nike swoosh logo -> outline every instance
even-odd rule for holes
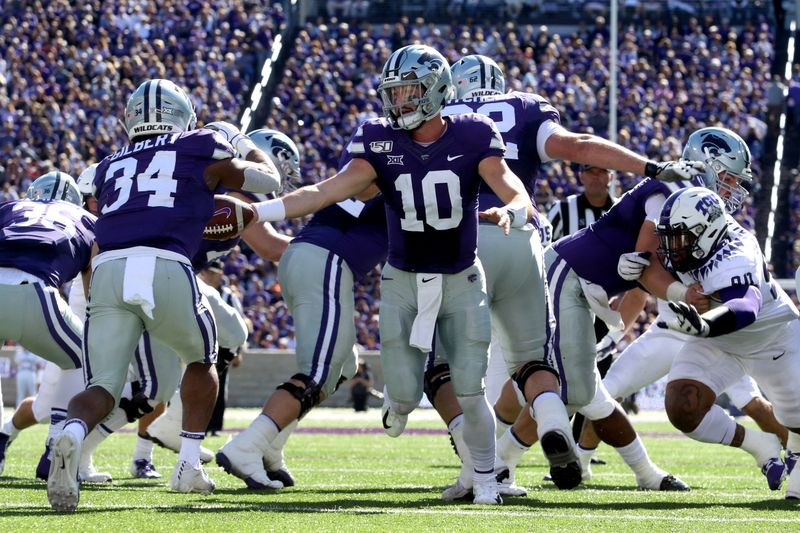
[[[231,207],[224,207],[215,211],[214,215],[212,216],[216,217],[216,216],[224,214],[227,218],[228,216],[229,218],[232,213]]]
[[[65,462],[63,456],[61,459],[61,464],[60,469],[65,469]]]
[[[437,278],[434,277],[426,279],[424,278],[421,279],[422,283],[426,283],[431,281]]]
[[[382,424],[384,429],[389,429],[392,427],[387,424],[387,420],[389,413],[388,409],[383,415],[382,420]]]
[[[389,278],[387,277],[381,276],[380,280],[393,280],[393,278]]]
[[[461,157],[463,157],[464,154],[461,154],[453,156],[449,155],[447,156],[447,160],[448,162],[453,161]]]
[[[782,357],[787,352],[783,351],[780,355],[774,356],[772,358],[773,361],[778,359]]]

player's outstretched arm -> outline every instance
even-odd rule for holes
[[[699,162],[679,161],[659,162],[651,161],[622,146],[600,137],[589,134],[576,134],[561,128],[550,135],[545,143],[545,151],[550,158],[570,161],[623,172],[635,174],[666,181],[688,180],[704,171],[704,165]]]
[[[374,182],[377,176],[372,165],[363,159],[357,158],[352,160],[334,176],[314,185],[309,185],[298,189],[280,198],[254,204],[259,216],[258,221],[276,221],[304,216],[338,202],[360,194]]]
[[[536,214],[528,194],[519,178],[513,173],[502,158],[497,156],[491,156],[483,159],[479,165],[478,171],[481,176],[497,195],[506,205],[501,208],[492,208],[480,213],[481,218],[490,220],[504,228],[507,234],[510,227],[522,227]]]

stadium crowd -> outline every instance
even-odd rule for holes
[[[122,145],[126,137],[116,121],[126,97],[143,77],[165,77],[189,88],[202,122],[235,119],[277,32],[282,29],[286,18],[280,2],[155,3],[126,0],[111,5],[95,1],[61,2],[9,5],[0,16],[0,192],[3,200],[18,198],[33,178],[55,167],[74,175]],[[421,19],[385,24],[317,19],[300,28],[274,94],[267,126],[283,131],[301,145],[303,178],[310,183],[333,174],[349,133],[363,119],[381,114],[381,104],[376,92],[380,69],[393,49],[415,40],[433,45],[452,61],[468,52],[494,57],[506,73],[510,89],[536,92],[551,100],[568,129],[608,136],[608,25],[600,15],[590,24],[582,24],[574,31],[561,35],[544,26],[506,24],[472,25],[427,23]],[[656,160],[676,159],[687,134],[706,125],[723,125],[739,133],[751,147],[756,183],[761,174],[760,161],[764,150],[766,93],[774,50],[769,23],[754,16],[739,27],[710,16],[681,23],[664,18],[624,27],[620,35],[618,143]],[[282,299],[275,265],[256,256],[245,247],[227,257],[225,271],[229,285],[241,297],[253,328],[249,342],[252,347],[293,348],[293,324]],[[356,287],[358,343],[367,348],[379,348],[377,311],[380,299],[377,272],[372,272]],[[548,165],[536,195],[540,209],[580,189],[575,167],[557,162]],[[746,227],[754,227],[754,206],[748,205],[738,217]],[[629,190],[637,177],[620,175],[616,194]],[[285,234],[294,235],[302,222],[290,221],[277,226]]]

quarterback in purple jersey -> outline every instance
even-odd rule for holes
[[[248,487],[257,489],[268,488],[267,480],[278,480],[285,486],[293,486],[295,482],[284,462],[283,448],[300,419],[333,392],[356,372],[354,312],[354,282],[386,259],[388,243],[383,196],[378,196],[364,201],[348,199],[318,211],[292,241],[281,259],[278,274],[282,292],[293,318],[297,342],[295,353],[299,371],[279,386],[265,401],[261,414],[242,432],[229,441],[217,454],[217,462],[228,472],[244,480]],[[294,155],[280,159],[295,162],[293,172],[300,173],[297,149],[285,135],[274,132],[272,139],[278,134],[284,137],[282,144],[291,148]],[[340,168],[349,163],[351,156],[346,151],[341,157]]]
[[[83,437],[115,407],[136,345],[144,330],[174,350],[187,363],[180,390],[184,402],[182,444],[179,459],[169,484],[175,491],[211,493],[215,486],[200,465],[199,448],[217,396],[217,380],[213,365],[218,351],[214,319],[197,287],[190,260],[198,250],[205,225],[213,211],[213,192],[219,185],[268,194],[281,185],[274,163],[243,134],[221,128],[216,132],[205,129],[193,130],[196,120],[192,102],[181,88],[167,80],[156,79],[143,82],[128,99],[123,122],[131,143],[99,162],[93,183],[100,214],[96,228],[99,252],[93,260],[91,296],[84,332],[87,390],[72,399],[63,433],[53,442],[51,471],[48,480],[48,497],[53,508],[64,513],[76,510],[79,498],[77,472]],[[233,158],[236,150],[243,158]]]
[[[0,204],[0,301],[0,338],[15,341],[27,349],[54,363],[64,371],[58,385],[57,401],[52,405],[51,414],[53,422],[60,420],[70,398],[83,389],[83,367],[81,350],[82,322],[71,310],[59,293],[60,287],[81,273],[84,283],[83,290],[88,284],[96,218],[82,208],[82,200],[74,179],[63,172],[52,171],[34,180],[27,192],[27,198]],[[0,475],[4,467],[6,446],[23,427],[15,427],[11,419],[0,430]]]
[[[384,195],[389,237],[388,261],[383,270],[381,313],[382,364],[387,383],[382,425],[389,436],[401,435],[408,416],[421,399],[426,358],[432,347],[434,333],[449,349],[453,385],[466,419],[464,438],[474,463],[474,503],[496,504],[501,502],[494,476],[494,422],[481,385],[486,368],[490,326],[483,271],[476,257],[479,189],[482,179],[497,193],[503,204],[481,212],[480,216],[503,227],[505,232],[528,223],[534,212],[525,188],[503,161],[504,144],[494,124],[485,115],[469,114],[443,118],[440,113],[452,88],[449,66],[443,56],[429,46],[409,45],[394,52],[383,68],[379,90],[384,102],[384,118],[362,122],[347,149],[353,159],[336,176],[278,199],[256,205],[262,220],[276,220],[301,216],[355,195],[376,184]]]

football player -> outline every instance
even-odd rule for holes
[[[59,294],[60,286],[80,274],[83,280],[81,291],[88,285],[90,262],[95,235],[95,217],[82,208],[82,200],[74,179],[61,171],[53,171],[39,177],[30,184],[26,199],[0,204],[0,292],[4,304],[0,310],[0,338],[12,340],[58,366],[62,371],[50,414],[54,431],[63,419],[68,401],[84,387],[81,348],[83,324]],[[4,468],[6,448],[21,430],[35,423],[35,419],[21,422],[18,416],[16,426],[13,418],[5,423],[0,434],[0,474]]]
[[[526,448],[547,433],[551,436],[542,446],[551,464],[551,475],[559,488],[570,489],[580,483],[580,469],[566,412],[559,394],[559,371],[555,369],[549,348],[551,335],[555,325],[546,289],[541,243],[534,225],[513,231],[510,238],[505,238],[491,225],[481,224],[478,254],[485,268],[492,321],[507,369],[540,425],[525,442],[513,431],[500,439],[499,445],[504,447],[507,440]],[[508,148],[505,157],[511,169],[522,179],[527,195],[533,203],[536,176],[542,163],[556,159],[565,159],[623,171],[651,174],[663,173],[689,177],[698,171],[691,163],[654,163],[620,146],[595,136],[571,133],[561,126],[559,114],[548,101],[538,95],[516,92],[505,94],[505,80],[502,72],[494,61],[484,56],[473,55],[462,58],[453,67],[457,100],[447,106],[446,113],[476,112],[493,118]],[[436,363],[428,372],[426,381],[434,404],[447,423],[458,449],[458,408],[445,400],[447,347],[437,345]],[[466,498],[470,489],[468,454],[460,453],[464,466],[457,482],[446,490],[443,499]],[[489,188],[481,185],[480,205],[483,210],[503,203]],[[509,494],[523,494],[523,488],[513,488],[514,475],[512,463],[509,472],[499,472]],[[514,405],[517,401],[512,388],[508,386]],[[513,419],[507,423],[497,422],[508,428]],[[520,417],[531,419],[527,412]]]
[[[84,331],[87,389],[71,400],[63,432],[53,441],[51,469],[48,480],[48,499],[55,510],[68,513],[76,510],[79,498],[77,472],[83,439],[117,404],[134,350],[144,330],[174,350],[187,363],[180,390],[184,403],[181,453],[169,484],[176,491],[210,493],[215,488],[200,464],[199,449],[216,398],[217,382],[214,365],[217,353],[217,334],[214,320],[198,290],[190,261],[198,250],[204,228],[213,211],[213,194],[218,185],[268,194],[281,185],[276,167],[247,137],[240,135],[227,139],[219,133],[206,129],[194,130],[196,119],[193,105],[183,89],[168,80],[154,79],[142,83],[128,99],[123,122],[131,142],[99,163],[93,184],[100,214],[97,224],[98,253],[93,260],[92,296]],[[244,158],[233,158],[236,149]]]
[[[318,211],[295,237],[281,258],[278,274],[283,296],[293,317],[297,344],[295,352],[300,372],[293,375],[266,399],[261,413],[249,426],[220,449],[216,457],[218,463],[228,472],[244,480],[248,487],[256,489],[270,488],[266,480],[279,481],[286,487],[295,485],[295,481],[285,464],[283,448],[300,419],[356,373],[355,328],[352,318],[355,312],[353,284],[386,259],[388,241],[385,210],[382,195],[362,201],[352,198],[342,201]],[[285,134],[272,130],[258,130],[248,134],[260,148],[275,157],[278,169],[282,160],[287,171],[299,176],[299,153],[296,146]],[[340,168],[350,161],[351,156],[345,152]]]
[[[691,336],[677,354],[670,370],[665,400],[667,413],[673,425],[695,440],[740,447],[753,456],[774,490],[780,487],[780,478],[771,480],[770,471],[784,472],[780,456],[780,443],[775,435],[741,426],[714,402],[718,394],[739,380],[746,373],[754,377],[772,403],[777,420],[789,429],[786,458],[795,462],[800,448],[800,398],[795,385],[800,378],[800,314],[789,297],[773,279],[755,237],[726,213],[722,198],[705,188],[690,188],[672,194],[663,206],[657,229],[661,262],[677,274],[684,283],[700,283],[704,292],[712,296],[714,305],[702,315],[693,305],[672,300],[668,303],[675,317],[666,317],[657,323],[658,327],[671,329]],[[791,499],[800,498],[800,476],[790,475],[785,497]]]
[[[426,358],[432,347],[435,327],[437,339],[448,348],[453,387],[465,417],[464,439],[473,460],[474,503],[496,504],[501,502],[494,476],[494,421],[483,393],[482,379],[485,374],[490,327],[483,271],[476,257],[479,186],[483,180],[498,194],[499,202],[479,215],[501,226],[504,232],[527,224],[534,212],[528,193],[503,161],[504,144],[493,122],[479,114],[444,116],[440,114],[452,88],[449,64],[441,54],[425,45],[409,45],[394,52],[384,66],[378,91],[384,101],[384,118],[362,122],[347,149],[353,158],[335,177],[257,206],[262,220],[274,220],[301,216],[364,191],[376,183],[385,197],[389,236],[388,261],[382,272],[381,333],[383,370],[387,380],[383,422],[386,433],[395,437],[403,431],[409,413],[417,406],[422,395]]]

